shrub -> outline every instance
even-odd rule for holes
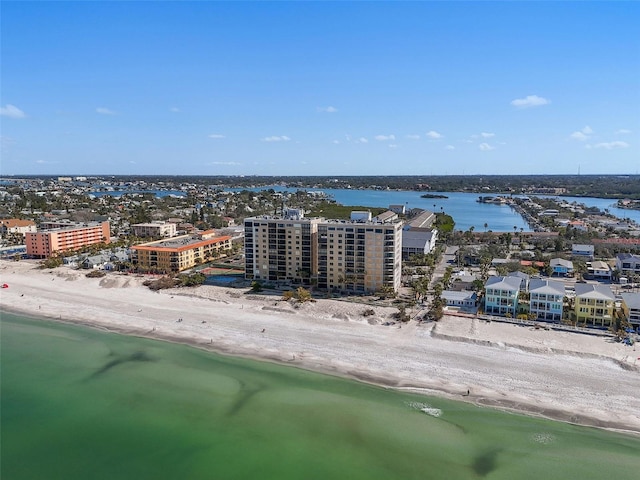
[[[62,258],[55,256],[57,257],[50,257],[46,259],[41,262],[41,268],[43,268],[52,269],[60,266],[64,264]]]
[[[312,301],[312,297],[310,291],[302,287],[298,287],[295,295],[297,299],[299,302],[303,302]]]
[[[181,274],[178,278],[182,286],[188,286],[186,287],[202,285],[206,280],[206,276],[202,273],[198,272],[189,275]]]
[[[285,291],[283,294],[283,300],[288,301],[294,298],[295,294],[293,290],[292,292],[291,290],[289,291]]]
[[[152,290],[156,291],[158,290],[171,288],[175,287],[181,283],[181,281],[168,276],[157,279],[158,280],[147,281],[143,283]]]
[[[99,270],[93,270],[84,275],[88,278],[100,278],[106,276],[106,272]]]

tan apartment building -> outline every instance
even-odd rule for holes
[[[27,255],[36,258],[47,258],[59,252],[74,250],[86,246],[103,242],[110,243],[110,223],[106,221],[99,223],[79,224],[62,228],[33,232],[27,232],[25,235],[25,242],[27,250]]]
[[[131,225],[132,231],[133,234],[138,237],[161,237],[163,238],[172,237],[176,235],[177,228],[175,223],[167,222],[153,222],[151,223],[143,223]]]
[[[185,270],[218,257],[223,253],[232,250],[232,238],[228,236],[217,236],[213,229],[199,234],[178,236],[168,239],[145,243],[131,247],[133,264],[143,271],[176,272]]]
[[[344,290],[359,293],[373,293],[385,287],[398,291],[401,281],[402,223],[398,221],[394,223],[384,223],[372,221],[322,221],[318,227],[318,287],[330,290]]]
[[[300,211],[293,211],[294,213],[281,217],[264,216],[245,219],[244,225],[245,247],[245,277],[249,279],[275,281],[290,281],[308,284],[317,272],[317,229],[321,219],[304,219]]]

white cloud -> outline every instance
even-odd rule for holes
[[[392,135],[376,135],[374,138],[379,141],[391,141],[395,140],[395,135],[391,134]]]
[[[584,128],[579,131],[576,131],[571,134],[569,138],[580,141],[585,141],[589,139],[593,134],[594,133],[593,129],[589,126],[585,126]]]
[[[591,137],[587,135],[586,135],[580,131],[576,131],[571,134],[570,137],[572,139],[580,141],[585,141]]]
[[[356,143],[366,143],[364,144],[368,143],[368,139],[364,137],[361,137],[356,140]]]
[[[330,113],[334,113],[338,112],[338,109],[332,106],[328,106],[326,107],[317,107],[317,111],[319,112]]]
[[[428,132],[427,131],[426,136],[432,139],[439,139],[443,137],[443,135],[435,131],[432,130]]]
[[[395,149],[399,146],[396,144],[389,144],[388,147],[392,149]]]
[[[620,141],[615,141],[611,142],[604,142],[593,145],[594,148],[601,148],[611,150],[611,149],[622,148],[628,148],[629,146],[630,145],[626,142]]]
[[[171,112],[176,113],[180,112],[180,109],[177,107],[172,107],[168,110]]]
[[[59,162],[55,161],[39,160],[38,161],[37,159],[35,163],[40,164],[56,164]]]
[[[527,108],[540,106],[550,104],[550,100],[536,95],[530,95],[520,99],[515,99],[510,102],[511,105],[518,108]]]
[[[271,136],[262,138],[262,141],[269,142],[284,142],[289,141],[292,139],[290,137],[286,136],[282,135],[284,136]]]
[[[351,135],[347,134],[345,134],[345,138],[347,142],[350,142],[352,138]]]
[[[216,161],[208,163],[208,165],[225,165],[230,166],[228,165],[234,166],[241,165],[241,163],[230,161],[226,162],[220,161]]]
[[[614,132],[617,134],[627,134],[631,133],[631,131],[627,129],[621,129]]]
[[[414,134],[409,134],[404,137],[411,140],[416,140],[420,139],[420,135]]]
[[[493,150],[496,148],[486,143],[482,143],[479,145],[479,149],[483,151],[488,151]]]
[[[107,108],[101,107],[99,107],[95,109],[98,114],[107,115],[114,115],[117,113]]]
[[[0,107],[0,116],[6,116],[12,118],[19,119],[26,118],[26,114],[21,110],[17,107],[11,104],[8,104],[4,107]]]
[[[455,146],[451,145],[447,145],[445,148],[445,150],[455,150]]]
[[[333,140],[332,143],[335,144],[340,144],[340,141],[338,140]]]
[[[217,139],[222,139],[226,138],[225,135],[219,134],[212,134],[208,135],[208,138]]]

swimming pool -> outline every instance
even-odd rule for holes
[[[210,275],[206,277],[205,284],[213,285],[220,284],[230,284],[238,280],[242,280],[243,276],[240,274],[229,274],[227,275],[221,274],[217,275]]]

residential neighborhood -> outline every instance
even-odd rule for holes
[[[192,183],[164,181],[119,181],[82,177],[11,180],[0,186],[0,224],[3,244],[0,253],[9,258],[39,259],[49,265],[65,264],[83,269],[176,274],[234,258],[234,267],[244,271],[245,285],[253,282],[283,289],[302,285],[320,294],[390,297],[426,312],[423,317],[436,319],[443,314],[470,314],[603,329],[640,328],[637,312],[637,297],[640,293],[640,251],[637,225],[630,221],[626,230],[601,212],[591,212],[578,204],[523,197],[501,197],[501,202],[486,202],[498,205],[510,205],[536,226],[532,231],[492,232],[455,230],[455,219],[442,212],[425,209],[407,209],[405,205],[389,203],[385,208],[350,209],[339,205],[321,191],[246,190]]]

